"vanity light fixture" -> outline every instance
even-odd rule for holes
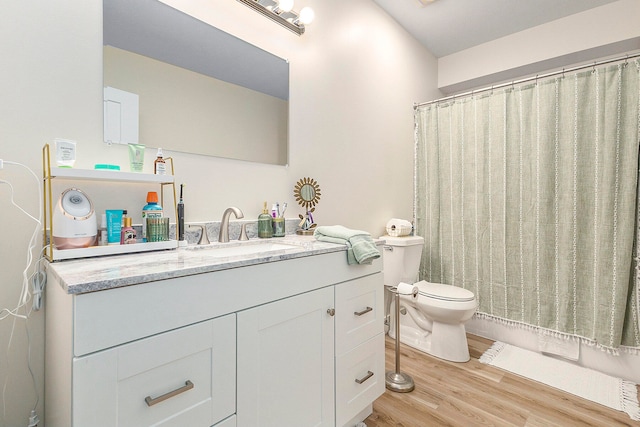
[[[298,13],[293,10],[294,0],[237,0],[259,13],[283,26],[296,34],[301,35],[305,32],[305,26],[311,23],[316,15],[310,7],[305,7]]]

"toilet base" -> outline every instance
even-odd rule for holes
[[[449,361],[463,363],[470,360],[465,328],[463,324],[449,324],[433,322],[431,332],[425,330],[421,328],[414,322],[409,313],[403,314],[401,309],[400,334],[400,342],[430,355]],[[389,336],[395,339],[395,329],[394,325],[395,319],[395,311],[392,306],[391,319],[391,326],[389,330]],[[405,309],[412,310],[414,308],[405,306]]]
[[[434,340],[431,347],[429,354],[444,359],[455,362],[466,362],[470,360],[465,328],[463,324],[447,324],[434,322],[432,335],[439,337],[447,337],[443,339]]]
[[[431,333],[400,323],[400,342],[423,352],[430,354],[431,346]],[[393,328],[391,328],[388,334],[391,338],[395,339],[395,332]]]

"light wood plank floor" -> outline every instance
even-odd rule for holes
[[[468,334],[471,361],[462,364],[444,361],[401,344],[401,371],[411,375],[415,383],[415,390],[410,393],[398,393],[387,390],[373,405],[373,413],[365,421],[368,427],[411,427],[454,426],[470,427],[477,426],[524,426],[528,427],[561,426],[640,426],[640,422],[633,421],[625,414],[544,385],[479,362],[478,358],[492,345],[492,341]],[[386,336],[386,370],[395,370],[395,341]]]

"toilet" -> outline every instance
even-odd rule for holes
[[[473,292],[456,286],[420,281],[416,283],[424,241],[423,237],[415,236],[397,237],[383,236],[384,243],[383,266],[384,283],[389,289],[402,282],[412,284],[418,288],[417,295],[400,295],[400,342],[442,359],[455,362],[465,362],[470,359],[464,325],[476,311],[477,303]],[[395,339],[395,304],[392,300],[396,293],[389,292],[390,297],[385,303],[390,322],[389,335]]]

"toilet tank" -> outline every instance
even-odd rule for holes
[[[424,242],[424,238],[417,236],[393,237],[387,236],[380,237],[385,241],[383,255],[383,268],[384,284],[390,286],[396,286],[399,282],[412,283],[416,282],[418,274]]]

